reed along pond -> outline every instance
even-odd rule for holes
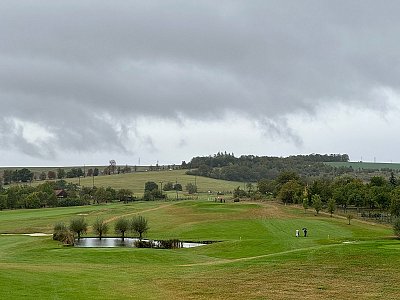
[[[75,240],[74,247],[87,248],[114,248],[121,247],[132,248],[136,248],[135,243],[140,240],[137,238],[118,238],[104,237],[102,238],[82,238]],[[190,248],[202,246],[208,243],[187,242],[181,241],[176,241],[176,248]],[[152,243],[154,247],[147,247],[150,248],[161,248],[162,243],[161,241],[153,240],[142,239],[143,242]]]

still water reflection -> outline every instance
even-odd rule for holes
[[[135,238],[115,238],[107,237],[102,239],[96,238],[82,238],[75,241],[75,247],[92,248],[104,248],[125,247],[131,247],[131,248],[135,247],[134,243],[139,239]],[[181,248],[189,248],[201,246],[206,245],[201,243],[185,242],[181,242]],[[159,242],[153,239],[153,243],[157,246]],[[143,241],[148,241],[150,240],[143,239]]]

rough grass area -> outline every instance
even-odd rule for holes
[[[91,224],[97,216],[102,216],[112,225],[118,217],[140,214],[148,218],[150,227],[147,238],[179,238],[183,240],[217,240],[221,242],[190,249],[165,250],[159,249],[89,249],[65,247],[47,237],[32,237],[20,235],[0,235],[0,299],[34,298],[44,299],[274,299],[398,299],[400,274],[400,241],[392,238],[391,228],[353,220],[352,225],[348,225],[346,220],[310,213],[298,213],[298,209],[272,202],[252,203],[214,203],[205,199],[196,201],[166,202],[140,202],[129,204],[115,204],[80,207],[33,210],[5,211],[0,212],[0,233],[49,232],[56,221],[68,221],[72,216],[84,214]],[[295,230],[308,227],[310,237],[294,237]]]

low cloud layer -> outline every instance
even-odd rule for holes
[[[386,113],[391,107],[383,90],[399,91],[399,61],[400,45],[398,37],[400,3],[396,1],[300,1],[63,1],[22,1],[2,1],[0,5],[0,102],[0,142],[31,156],[56,158],[56,148],[74,151],[100,150],[130,152],[132,148],[127,147],[125,142],[128,138],[133,144],[146,143],[151,149],[155,142],[144,132],[138,132],[135,123],[138,118],[175,121],[224,119],[231,113],[254,120],[258,127],[271,136],[277,135],[301,145],[302,139],[287,125],[289,116],[300,113],[314,115],[319,108],[339,103]],[[21,122],[33,123],[42,130],[46,138],[31,140],[22,134],[24,126]]]

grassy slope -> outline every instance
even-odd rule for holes
[[[324,164],[330,165],[334,167],[339,167],[343,166],[347,167],[351,167],[355,170],[362,169],[378,169],[378,170],[387,168],[395,170],[400,170],[400,163],[383,163],[363,162],[327,162]]]
[[[181,184],[184,189],[186,184],[196,182],[199,192],[206,192],[210,190],[215,192],[220,191],[231,191],[238,186],[243,187],[243,183],[229,181],[219,180],[203,177],[187,175],[185,174],[186,170],[176,170],[172,171],[163,171],[141,172],[125,174],[118,174],[107,176],[101,176],[95,177],[95,186],[110,186],[116,189],[125,188],[129,188],[136,194],[143,194],[144,186],[147,181],[154,181],[159,185],[162,180],[164,185],[167,182],[175,183],[176,181]],[[80,178],[81,185],[86,186],[92,186],[93,182],[92,177]],[[78,178],[68,179],[67,180],[74,183],[78,183]]]
[[[400,278],[399,241],[386,238],[392,233],[389,228],[379,225],[371,225],[354,220],[350,226],[346,224],[346,220],[304,213],[294,208],[271,203],[217,203],[205,201],[186,201],[182,202],[143,202],[126,205],[118,204],[98,206],[0,212],[0,232],[23,232],[49,231],[56,220],[69,220],[70,216],[85,213],[90,223],[100,214],[112,224],[117,216],[140,213],[149,219],[151,229],[147,235],[151,238],[170,238],[220,240],[224,242],[193,249],[165,250],[143,249],[84,249],[63,247],[47,237],[0,236],[0,298],[7,299],[27,297],[45,299],[82,299],[93,298],[116,299],[129,298],[156,299],[160,298],[203,299],[213,298],[218,299],[286,299],[291,298],[318,299],[396,299],[400,292],[398,285]],[[294,238],[294,230],[308,227],[310,236],[306,238]]]

